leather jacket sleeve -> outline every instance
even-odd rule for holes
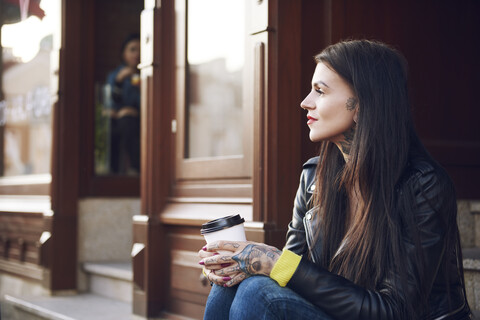
[[[414,194],[416,224],[419,231],[420,244],[423,250],[425,264],[421,268],[414,263],[416,251],[414,242],[410,237],[410,230],[405,233],[404,242],[406,250],[407,285],[403,292],[399,292],[402,288],[398,284],[395,272],[388,272],[384,280],[376,290],[368,290],[342,277],[332,273],[321,266],[307,259],[304,254],[305,248],[296,241],[302,242],[304,247],[307,236],[302,223],[302,210],[306,210],[304,196],[297,194],[293,218],[288,230],[287,248],[298,254],[303,254],[302,260],[287,286],[336,319],[401,319],[405,306],[399,297],[406,296],[413,297],[412,301],[420,301],[420,280],[430,290],[435,279],[444,255],[446,226],[440,212],[452,208],[441,208],[441,203],[435,200],[448,195],[444,192],[449,188],[443,188],[445,181],[439,181],[440,177],[431,165],[427,164],[415,170],[405,183],[409,185]],[[302,192],[302,180],[298,191],[305,193],[305,188]],[[418,310],[417,306],[413,306],[414,310]],[[419,274],[423,275],[421,280]]]
[[[292,221],[288,224],[287,240],[285,248],[297,254],[303,256],[308,254],[308,249],[305,230],[303,222],[303,218],[305,214],[308,210],[307,207],[308,203],[307,194],[307,183],[306,179],[307,171],[303,169],[301,176],[298,190],[297,191],[294,203],[293,216]]]

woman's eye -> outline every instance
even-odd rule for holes
[[[322,95],[323,94],[325,93],[320,89],[315,89],[316,92]]]

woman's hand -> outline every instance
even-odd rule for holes
[[[124,79],[132,75],[137,72],[136,68],[125,66],[118,72],[116,78],[115,77],[116,82],[120,84]]]
[[[200,262],[208,272],[207,276],[209,280],[217,284],[229,287],[236,285],[246,278],[253,275],[262,275],[269,276],[272,269],[282,252],[277,248],[260,243],[251,242],[229,241],[217,241],[206,245],[198,254],[203,258]],[[222,254],[205,256],[209,253],[217,252],[218,250],[225,251],[231,251],[231,254]],[[199,253],[203,250],[204,254]]]
[[[220,286],[224,286],[226,282],[231,280],[235,275],[231,275],[227,276],[223,274],[224,275],[216,275],[216,271],[231,265],[230,263],[221,263],[217,265],[209,265],[208,267],[204,266],[203,273],[208,280]],[[198,253],[199,257],[203,260],[199,261],[201,265],[204,265],[204,259],[215,256],[220,254],[217,252],[209,252],[205,250],[201,249]]]

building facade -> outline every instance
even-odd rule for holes
[[[420,135],[428,150],[447,170],[456,185],[470,305],[480,310],[480,279],[478,253],[480,243],[480,131],[476,122],[480,115],[475,92],[479,82],[480,24],[476,16],[480,9],[479,1],[470,0],[453,3],[447,1],[261,0],[104,0],[57,0],[25,1],[2,0],[2,61],[0,95],[0,294],[11,315],[22,309],[22,300],[45,307],[57,299],[106,296],[127,306],[125,313],[151,318],[182,316],[201,319],[210,286],[202,275],[196,253],[205,243],[199,232],[202,222],[237,212],[246,219],[247,239],[282,247],[302,164],[317,153],[317,147],[309,141],[305,115],[298,106],[309,90],[315,64],[312,57],[328,45],[347,38],[369,38],[387,42],[404,53],[409,63],[415,122]],[[108,110],[106,75],[120,63],[120,43],[131,32],[140,32],[141,172],[114,172],[111,159],[118,156],[113,150],[111,135],[114,129]],[[14,52],[8,28],[31,20],[48,25],[47,31],[37,36],[36,52],[29,57]]]

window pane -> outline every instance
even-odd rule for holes
[[[188,0],[187,18],[187,65],[186,129],[185,154],[186,158],[229,156],[242,154],[243,134],[243,113],[242,108],[244,59],[245,43],[245,0]]]
[[[2,61],[2,85],[0,97],[0,136],[3,141],[3,148],[2,152],[3,166],[0,173],[4,176],[49,173],[51,160],[52,126],[52,104],[56,94],[58,83],[57,77],[58,59],[58,51],[60,40],[60,0],[43,0],[39,2],[33,1],[27,8],[21,2],[3,2],[4,23],[1,27]]]
[[[95,48],[94,73],[95,89],[94,122],[94,159],[96,175],[127,175],[138,176],[140,169],[140,89],[141,85],[138,67],[140,60],[140,41],[139,37],[140,21],[140,15],[143,8],[143,0],[104,0],[95,2]]]

